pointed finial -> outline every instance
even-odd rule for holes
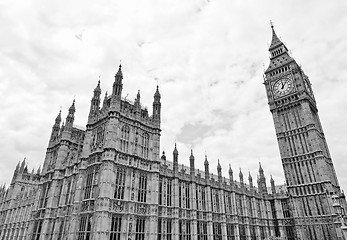
[[[252,177],[250,171],[249,172],[249,176],[248,177],[249,181],[252,181]]]
[[[69,113],[74,113],[75,111],[75,95],[72,103],[72,104],[69,109]]]
[[[270,25],[272,29],[274,27],[273,24],[272,20],[270,20]]]
[[[241,170],[241,168],[238,169],[240,170],[239,175],[240,179],[243,178],[243,174]]]
[[[100,76],[102,75],[99,75],[99,78],[98,83],[95,89],[94,88],[94,93],[101,93],[100,82]]]
[[[178,155],[177,144],[176,146],[176,142],[175,140],[175,145],[173,153],[175,154],[173,155]]]
[[[61,110],[60,110],[58,115],[57,116],[55,120],[56,124],[60,124],[61,120]]]
[[[262,170],[261,162],[259,162],[259,173],[263,173],[263,168]]]
[[[207,155],[205,153],[205,159],[204,164],[207,165],[209,164],[207,159]]]
[[[229,175],[232,175],[233,171],[232,172],[231,164],[229,164]]]
[[[116,77],[119,77],[116,79],[123,78],[122,72],[121,68],[122,70],[122,67],[120,63],[118,70],[117,74],[116,72]]]
[[[220,171],[221,169],[221,167],[219,159],[218,158],[217,170]]]

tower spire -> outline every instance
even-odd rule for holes
[[[270,51],[282,44],[283,44],[281,40],[278,37],[274,29],[274,27],[271,21],[270,21],[272,32],[272,40],[270,45],[269,50]]]
[[[205,166],[205,179],[209,179],[209,163],[207,159],[207,155],[205,155],[204,168]]]
[[[158,121],[160,124],[161,108],[161,101],[160,103],[161,96],[160,94],[158,85],[157,85],[155,94],[154,95],[153,108],[153,112],[152,116],[154,120]]]
[[[66,123],[65,128],[69,128],[73,126],[74,121],[75,105],[75,99],[74,99],[71,106],[70,106],[68,115],[67,115],[66,119]]]
[[[195,159],[193,155],[193,151],[191,148],[191,154],[189,158],[190,162],[190,173],[193,177],[195,174]]]
[[[175,145],[173,153],[173,169],[174,171],[178,171],[178,152],[176,144],[176,143],[175,141]]]
[[[120,100],[123,86],[122,82],[123,76],[122,71],[122,67],[120,63],[118,70],[118,71],[115,76],[115,80],[113,84],[113,88],[112,95],[113,98],[116,98]]]
[[[91,103],[89,115],[89,120],[91,120],[93,116],[97,115],[100,109],[100,97],[101,93],[100,82],[100,75],[99,77],[98,84],[94,90],[93,99],[92,97]]]

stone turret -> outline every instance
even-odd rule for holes
[[[67,114],[66,121],[65,130],[69,130],[72,129],[74,122],[74,115],[76,110],[75,107],[75,99],[74,99],[72,104],[69,109],[68,116]]]
[[[240,167],[239,177],[242,188],[244,184],[243,176],[243,174]]]
[[[55,120],[55,122],[52,128],[51,136],[49,142],[49,144],[52,144],[59,136],[60,129],[61,117],[61,110],[60,110],[58,115],[57,116]]]
[[[90,121],[92,117],[98,114],[100,109],[100,99],[101,91],[100,84],[100,80],[99,80],[97,85],[94,91],[93,97],[91,101],[90,112],[89,111],[88,121]]]
[[[272,177],[272,176],[271,174],[270,182],[271,186],[271,190],[272,194],[276,194],[275,182],[274,181]]]
[[[159,87],[157,85],[156,91],[154,95],[153,108],[153,112],[152,116],[154,121],[156,121],[160,123],[161,115],[161,101],[160,103],[161,96],[159,91]]]
[[[115,99],[120,100],[121,98],[122,91],[123,87],[123,83],[122,82],[123,76],[121,68],[123,66],[119,65],[119,67],[118,71],[115,76],[115,80],[113,84],[112,98]]]
[[[230,184],[233,184],[233,170],[232,172],[231,164],[229,164],[229,176]]]
[[[258,186],[258,191],[263,194],[266,194],[267,192],[266,180],[264,174],[264,172],[261,166],[261,164],[259,161],[259,169]]]
[[[191,176],[194,176],[195,174],[195,159],[193,155],[193,150],[191,150],[191,154],[189,159],[190,163],[190,172]]]
[[[218,176],[218,181],[221,182],[222,180],[222,169],[218,158],[217,170]]]
[[[253,180],[250,172],[249,171],[248,182],[249,180],[249,185],[252,190],[253,187]]]
[[[173,168],[174,172],[177,172],[178,170],[178,152],[177,147],[175,142],[175,145],[173,153]]]
[[[205,155],[204,168],[205,166],[205,179],[209,179],[209,163],[207,159],[207,155]]]

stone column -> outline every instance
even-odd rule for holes
[[[219,193],[220,191],[220,200],[219,198],[220,204],[220,211],[222,214],[222,221],[221,225],[222,235],[222,239],[227,239],[227,235],[226,220],[226,213],[225,204],[224,199],[225,201],[224,194],[224,190],[220,190]]]
[[[213,240],[213,230],[212,213],[212,205],[211,192],[211,188],[208,184],[208,186],[206,186],[206,201],[207,219],[207,232],[208,240]],[[209,185],[209,182],[208,183]]]
[[[99,172],[100,179],[98,184],[99,190],[99,195],[95,201],[95,213],[93,217],[93,221],[92,228],[94,233],[93,240],[100,240],[107,239],[110,228],[109,210],[110,202],[110,198],[113,198],[112,194],[112,190],[111,183],[114,178],[113,163],[106,160],[102,162],[100,167]]]
[[[197,212],[196,197],[197,199],[196,192],[196,186],[195,182],[193,182],[189,185],[191,186],[190,203],[191,209],[192,209],[190,217],[191,221],[191,232],[192,240],[198,240],[197,237]]]
[[[173,189],[172,187],[173,192],[172,197],[173,203],[172,201],[174,208],[172,214],[173,218],[172,227],[172,240],[178,240],[179,238],[179,182],[178,178],[175,178],[172,183],[173,185]]]

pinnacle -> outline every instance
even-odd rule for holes
[[[209,164],[207,159],[207,155],[205,155],[205,159],[204,164],[206,165],[207,164],[208,165]]]
[[[123,78],[121,67],[122,69],[122,67],[120,63],[118,71],[116,74],[116,78],[117,77]]]
[[[55,120],[56,123],[60,123],[61,121],[61,110],[60,110],[58,115],[57,116]]]
[[[75,99],[74,99],[72,104],[69,109],[70,114],[71,113],[74,113],[75,111]]]
[[[218,160],[217,169],[220,170],[221,170],[221,166],[219,160],[218,158]]]
[[[100,82],[100,80],[98,80],[98,83],[95,89],[94,90],[95,94],[96,92],[101,93]]]

